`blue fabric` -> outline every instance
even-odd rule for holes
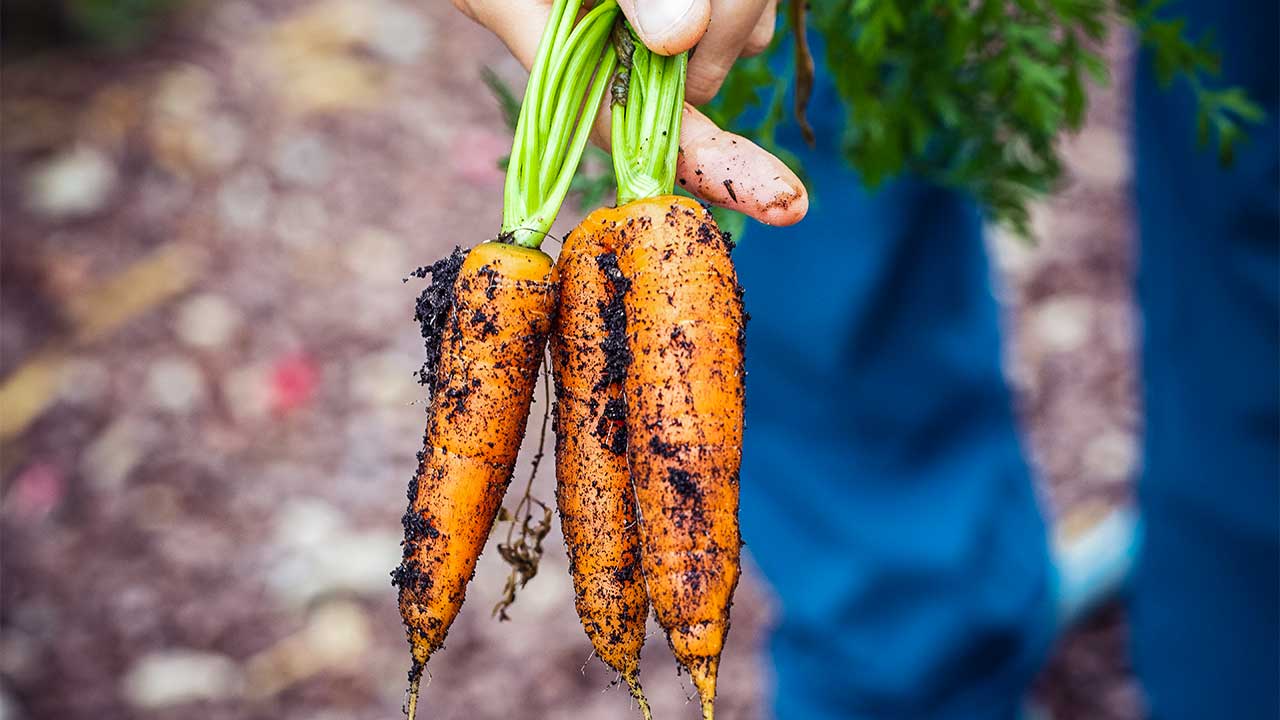
[[[781,601],[781,614],[770,643],[776,678],[775,712],[779,719],[1012,718],[1050,643],[1052,604],[1045,537],[1001,370],[998,322],[977,214],[966,199],[912,180],[868,193],[838,156],[839,113],[821,69],[811,113],[823,144],[811,152],[794,135],[781,138],[802,157],[815,198],[808,220],[796,228],[750,232],[735,254],[750,310],[742,514],[745,541]],[[1193,29],[1214,26],[1225,50],[1224,78],[1246,84],[1271,114],[1228,172],[1195,146],[1188,89],[1157,92],[1144,62],[1136,82],[1137,192],[1141,233],[1139,300],[1144,317],[1142,362],[1146,424],[1140,507],[1147,532],[1132,591],[1134,655],[1156,719],[1277,718],[1280,508],[1280,287],[1280,168],[1277,164],[1277,3],[1176,2],[1169,12],[1192,15]]]
[[[1139,298],[1145,316],[1142,362],[1146,424],[1144,473],[1139,485],[1140,508],[1148,529],[1133,581],[1131,599],[1135,663],[1156,720],[1223,718],[1240,720],[1280,718],[1280,382],[1280,147],[1278,143],[1280,6],[1274,1],[1223,3],[1201,0],[1172,3],[1166,12],[1189,16],[1193,29],[1213,28],[1224,52],[1223,81],[1244,84],[1270,115],[1265,126],[1253,128],[1230,171],[1220,167],[1213,152],[1196,150],[1192,95],[1184,85],[1168,93],[1157,88],[1145,57],[1136,82],[1137,199],[1140,223]]]
[[[751,233],[734,253],[750,312],[742,514],[745,541],[781,601],[782,615],[771,642],[776,678],[775,714],[782,720],[976,718],[1015,718],[1023,689],[1044,656],[1053,622],[1045,535],[1001,370],[1000,335],[976,207],[957,194],[916,182],[902,181],[874,193],[863,191],[833,144],[841,129],[831,87],[820,80],[811,112],[822,145],[809,152],[796,137],[782,138],[801,155],[815,197],[809,216],[799,227]]]

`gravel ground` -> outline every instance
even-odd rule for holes
[[[0,375],[3,587],[0,591],[0,719],[354,719],[398,717],[407,659],[388,572],[397,560],[404,487],[413,470],[424,410],[412,374],[422,355],[410,313],[419,282],[401,282],[412,268],[491,235],[499,220],[502,176],[496,165],[509,143],[496,107],[478,81],[482,63],[519,85],[523,74],[498,43],[443,4],[360,0],[231,0],[198,4],[141,51],[123,55],[60,52],[8,61],[0,107],[0,204],[4,217]],[[993,236],[1011,336],[1009,363],[1047,504],[1057,514],[1124,503],[1137,456],[1127,149],[1120,96],[1101,94],[1087,130],[1065,143],[1071,176],[1062,194],[1036,212],[1038,248]],[[431,718],[632,718],[635,710],[590,652],[574,615],[565,557],[554,530],[542,571],[522,594],[509,624],[489,618],[506,576],[495,552],[486,553],[447,649],[433,661],[427,708]],[[1061,718],[1139,718],[1141,701],[1127,675],[1121,615],[1113,609],[1063,642],[1038,691]],[[721,718],[764,718],[769,671],[760,650],[771,612],[767,591],[750,570],[739,589],[722,675]],[[653,630],[644,673],[657,717],[694,717],[690,695]],[[541,498],[552,496],[549,472],[534,483]],[[1111,52],[1123,69],[1127,50]]]

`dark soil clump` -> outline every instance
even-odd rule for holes
[[[651,452],[664,458],[674,458],[679,452],[679,448],[676,444],[667,443],[661,440],[656,435],[650,438],[649,444],[649,448]]]
[[[668,468],[668,481],[682,498],[694,500],[700,499],[701,493],[696,483],[689,472],[678,468]]]
[[[606,358],[604,371],[595,389],[598,392],[615,383],[620,383],[624,381],[631,357],[626,338],[627,325],[623,297],[630,283],[622,274],[618,266],[618,259],[616,253],[606,253],[597,257],[598,266],[612,286],[614,291],[611,300],[599,308],[607,333],[602,346]]]
[[[420,267],[411,274],[415,277],[424,278],[431,275],[431,283],[421,293],[416,303],[414,319],[419,323],[426,350],[424,364],[417,374],[420,383],[428,388],[428,392],[435,390],[441,351],[441,343],[455,299],[454,286],[467,252],[456,246],[450,255],[428,266]]]

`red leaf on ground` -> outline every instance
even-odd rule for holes
[[[271,409],[278,414],[285,414],[309,403],[313,397],[318,386],[320,377],[319,368],[309,356],[302,354],[296,354],[283,357],[277,360],[272,369],[271,378]]]

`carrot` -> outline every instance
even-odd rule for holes
[[[465,591],[512,475],[556,302],[551,259],[540,251],[492,241],[473,248],[457,270],[434,370],[432,401],[419,469],[410,489],[410,507],[403,520],[406,533],[403,562],[395,574],[401,612],[408,629],[416,676],[441,643],[462,604]]]
[[[624,300],[630,361],[624,382],[629,464],[640,514],[642,560],[649,597],[675,657],[687,669],[700,696],[704,719],[713,719],[719,661],[729,626],[729,608],[739,575],[740,535],[738,517],[744,388],[743,353],[745,314],[728,243],[709,213],[693,200],[672,195],[688,56],[660,57],[637,43],[622,43],[621,62],[629,74],[626,93],[613,92],[612,139],[620,207],[600,219],[616,227],[619,269],[627,283]]]
[[[559,312],[552,338],[552,359],[557,398],[555,414],[557,499],[574,588],[577,613],[597,655],[625,680],[646,719],[651,713],[638,680],[640,652],[644,642],[648,602],[640,562],[640,544],[636,521],[635,499],[627,464],[627,433],[622,383],[626,369],[625,326],[616,257],[612,245],[612,224],[599,221],[613,211],[604,210],[589,215],[568,237],[560,253],[557,271],[561,291]]]
[[[463,602],[465,591],[494,522],[513,471],[557,301],[551,259],[538,249],[565,198],[616,61],[616,53],[607,41],[618,9],[615,0],[605,0],[578,18],[583,0],[554,0],[521,106],[504,189],[502,226],[497,240],[476,246],[463,258],[460,252],[430,268],[434,283],[419,302],[428,355],[422,378],[429,388],[430,404],[419,468],[409,488],[402,562],[393,573],[412,656],[407,714],[415,716],[420,680],[426,663],[440,647]]]
[[[729,607],[739,576],[738,471],[741,457],[744,387],[743,358],[744,312],[727,244],[708,212],[690,199],[668,196],[635,201],[619,208],[622,239],[618,266],[630,285],[624,297],[632,362],[625,383],[630,466],[641,516],[642,556],[649,596],[676,658],[688,671],[702,701],[704,717],[712,717],[719,658],[729,626]]]

